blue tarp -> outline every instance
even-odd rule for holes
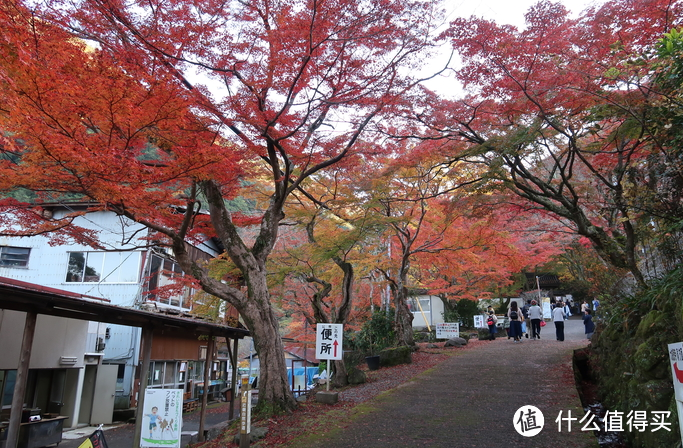
[[[303,382],[304,370],[306,370],[306,380],[309,385],[313,383],[313,376],[318,374],[319,368],[317,367],[299,367],[294,369],[294,373],[295,377],[302,377]],[[292,384],[292,369],[288,367],[288,380],[289,384]]]

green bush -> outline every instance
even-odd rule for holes
[[[351,348],[359,351],[367,355],[373,355],[385,348],[394,346],[396,342],[396,337],[394,327],[394,310],[392,309],[387,313],[384,311],[378,311],[374,313],[368,321],[364,323],[360,331],[356,333],[349,335],[347,339]]]
[[[480,314],[478,307],[478,303],[476,301],[467,299],[461,299],[456,302],[457,315],[459,313],[459,320],[451,321],[444,321],[449,322],[462,322],[462,326],[466,328],[474,328],[474,316]]]

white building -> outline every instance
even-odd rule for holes
[[[444,311],[444,304],[440,297],[433,295],[420,295],[409,298],[408,303],[409,308],[413,314],[413,319],[412,324],[413,328],[422,330],[429,328],[434,329],[435,325],[439,323],[444,323],[444,319],[443,315]]]
[[[159,310],[172,310],[175,314],[189,312],[191,308],[189,289],[183,296],[172,295],[164,298],[153,291],[172,282],[172,277],[182,273],[169,254],[158,248],[148,248],[147,229],[109,211],[96,211],[76,218],[73,224],[96,232],[101,249],[96,250],[83,244],[49,245],[47,237],[0,237],[0,276],[93,298],[101,299],[113,305],[136,308],[152,307]],[[41,316],[36,331],[36,343],[46,350],[34,349],[30,367],[36,389],[26,395],[33,400],[27,406],[40,406],[43,412],[55,412],[69,417],[65,427],[75,427],[79,424],[111,423],[112,407],[123,409],[134,406],[136,397],[134,372],[140,361],[140,328]],[[154,349],[170,359],[155,359],[149,383],[156,386],[159,375],[176,387],[187,384],[187,375],[179,371],[184,365],[201,360],[200,341],[176,343],[169,337],[164,341],[174,350]],[[0,386],[4,407],[17,355],[8,342],[22,336],[15,329],[24,327],[22,317],[11,311],[0,312],[0,344],[3,354],[0,358]],[[87,210],[85,203],[45,208],[56,219],[70,213]],[[200,247],[190,249],[195,257],[208,259],[217,255],[219,251],[210,241]],[[103,390],[105,382],[115,396],[111,404],[102,405],[94,396],[96,390]],[[194,397],[195,389],[189,385],[189,397]],[[74,388],[78,389],[78,394],[69,393]],[[157,337],[157,345],[165,340]]]

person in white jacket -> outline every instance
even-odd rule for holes
[[[564,306],[562,302],[558,302],[552,312],[552,316],[554,324],[556,328],[556,337],[558,341],[564,341],[564,322],[566,315],[564,311]]]
[[[540,338],[541,327],[540,323],[543,318],[543,313],[541,307],[537,304],[536,300],[532,300],[528,312],[531,327],[532,339]]]

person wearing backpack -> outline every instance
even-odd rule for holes
[[[486,322],[489,329],[489,340],[495,340],[495,336],[497,332],[497,318],[492,308],[488,310],[489,314]]]
[[[514,338],[514,342],[522,342],[522,324],[524,317],[516,301],[513,301],[508,311],[507,316],[510,322],[510,332],[509,336]]]

